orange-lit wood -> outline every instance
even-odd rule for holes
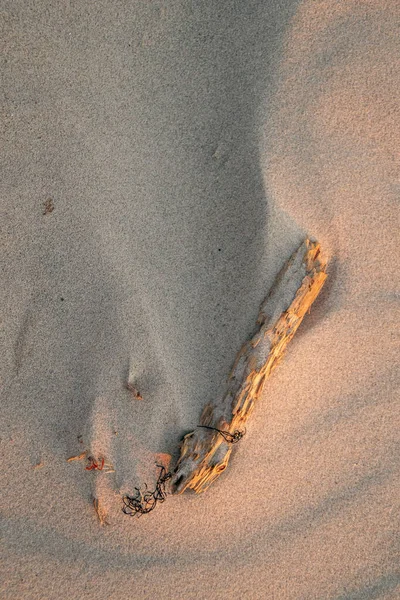
[[[261,306],[257,322],[258,328],[251,340],[245,343],[238,354],[228,378],[225,392],[222,397],[205,406],[198,424],[209,426],[232,433],[236,431],[243,431],[245,424],[262,392],[265,381],[282,358],[287,345],[294,335],[305,315],[318,295],[326,278],[326,260],[321,256],[320,247],[317,242],[306,239],[294,253],[278,276],[270,293]],[[186,435],[181,443],[181,453],[172,482],[172,491],[178,494],[189,488],[198,493],[205,491],[210,485],[227,467],[232,449],[232,444],[226,441],[218,431],[197,427],[196,430]]]

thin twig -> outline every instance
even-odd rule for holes
[[[81,460],[85,458],[87,454],[87,451],[85,451],[80,454],[75,456],[73,456],[68,458],[67,461],[68,462],[76,461]]]
[[[93,505],[98,518],[101,526],[105,524],[108,525],[108,522],[106,521],[107,513],[105,508],[104,507],[97,498],[93,498]]]

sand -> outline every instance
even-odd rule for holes
[[[147,2],[62,2],[3,1],[1,240],[2,253],[1,378],[1,599],[233,598],[293,600],[394,600],[400,598],[398,348],[398,229],[400,109],[400,9],[395,1],[354,0]],[[175,462],[181,437],[196,426],[203,405],[220,392],[237,351],[252,332],[258,309],[280,268],[307,233],[317,237],[330,257],[329,281],[290,345],[287,356],[266,385],[264,395],[226,473],[203,495],[171,496],[151,514],[132,519],[121,513],[121,496],[156,479],[155,461]],[[85,461],[66,461],[84,451],[104,456],[115,472],[85,471]],[[94,496],[109,513],[102,527],[93,507]],[[124,385],[132,381],[144,399],[138,400]]]

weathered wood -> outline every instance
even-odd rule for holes
[[[262,392],[264,383],[283,356],[287,345],[294,335],[305,315],[318,295],[326,278],[326,260],[321,256],[320,247],[317,242],[306,239],[294,253],[278,276],[270,293],[261,306],[257,322],[257,329],[251,340],[245,343],[238,354],[227,380],[226,390],[223,396],[205,406],[198,424],[233,433],[244,430],[244,426]],[[178,494],[189,488],[198,493],[205,491],[210,485],[227,467],[233,446],[221,433],[212,429],[199,427],[184,437],[181,446],[181,452],[171,484],[172,493]]]

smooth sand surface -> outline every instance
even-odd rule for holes
[[[212,1],[2,1],[2,52],[1,305],[1,458],[1,599],[161,599],[398,600],[400,596],[400,536],[398,300],[400,157],[400,8],[395,0]],[[328,283],[288,349],[287,356],[267,384],[263,398],[226,473],[203,495],[171,496],[151,514],[136,519],[121,513],[121,495],[156,479],[155,461],[177,460],[179,439],[196,426],[202,406],[220,392],[237,351],[252,332],[259,306],[281,267],[306,233],[317,237],[331,258]],[[84,462],[65,460],[86,450],[114,465],[115,473],[84,470]],[[95,495],[107,509],[109,525],[100,526],[91,502]],[[136,384],[144,400],[136,400],[124,386],[128,380]]]

